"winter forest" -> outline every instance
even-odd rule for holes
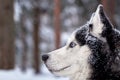
[[[120,0],[0,0],[0,80],[68,80],[68,78],[65,78],[57,77],[51,74],[41,60],[41,55],[44,54],[61,47],[65,45],[68,38],[73,31],[81,25],[85,24],[88,19],[89,21],[89,19],[91,15],[95,10],[97,8],[98,4],[103,4],[105,10],[110,19],[114,25],[118,29],[120,29]]]

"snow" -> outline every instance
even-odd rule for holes
[[[33,69],[29,68],[29,70],[28,68],[26,72],[22,72],[19,67],[17,67],[13,70],[0,70],[0,80],[68,80],[68,78],[62,78],[53,76],[47,69],[45,66],[42,66],[42,70],[41,68],[42,72],[42,74],[35,75]]]

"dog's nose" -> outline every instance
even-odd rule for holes
[[[45,63],[49,57],[49,55],[45,54],[43,56],[42,54],[42,59]]]

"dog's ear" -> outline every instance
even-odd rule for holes
[[[99,6],[98,4],[97,11],[96,9],[95,13],[93,13],[89,21],[90,27],[91,28],[90,31],[92,33],[95,35],[97,36],[95,37],[99,36],[97,37],[101,36],[101,35],[103,31],[109,29],[107,30],[112,29],[112,25],[113,26],[108,18],[105,13],[103,7],[104,6],[100,4]]]

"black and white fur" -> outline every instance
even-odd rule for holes
[[[109,48],[108,42],[97,35],[92,33],[91,30],[91,25],[90,23],[86,23],[88,24],[84,25],[72,33],[72,34],[68,40],[68,41],[65,46],[61,48],[51,52],[43,55],[42,58],[42,59],[46,65],[50,72],[57,76],[66,76],[70,77],[70,80],[120,80],[120,72],[116,70],[112,70],[115,69],[113,66],[115,63],[115,59],[116,55],[114,55]],[[92,23],[92,20],[91,21]]]
[[[99,5],[96,11],[91,18],[90,23],[92,25],[91,28],[91,34],[99,38],[99,39],[103,39],[107,42],[109,46],[111,51],[112,51],[112,54],[113,52],[115,56],[116,56],[114,60],[115,63],[113,67],[114,67],[114,69],[118,71],[119,70],[120,72],[120,31],[116,29],[115,30],[115,26],[114,28],[112,24],[106,15],[103,9],[103,6],[101,5]]]
[[[120,78],[120,72],[118,71],[114,71],[113,69],[115,68],[111,67],[114,65],[114,61],[115,57],[114,59],[115,56],[113,52],[112,54],[109,48],[109,45],[107,43],[92,35],[90,34],[92,33],[88,33],[85,39],[86,42],[85,45],[88,45],[89,49],[90,47],[91,53],[91,54],[88,59],[88,63],[90,66],[91,71],[90,76],[86,79],[83,80],[119,80]],[[83,35],[85,36],[85,34],[82,33],[84,32],[82,30],[78,30],[78,32],[76,34],[76,39],[78,42],[82,42],[83,41],[84,43],[84,40],[81,41],[81,37],[83,37]],[[91,24],[87,25],[90,27]],[[78,80],[80,80],[79,78]]]

